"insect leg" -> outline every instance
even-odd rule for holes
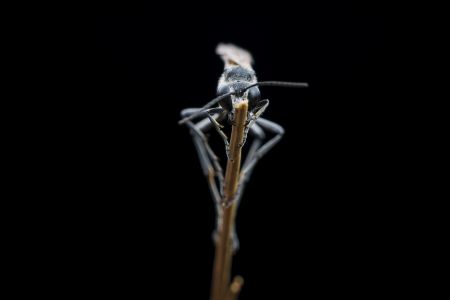
[[[248,152],[246,156],[246,159],[243,165],[244,167],[248,162],[255,154],[257,150],[261,145],[265,137],[265,134],[261,127],[254,123],[250,130],[250,135],[254,136],[252,143]],[[245,186],[247,181],[250,176],[251,171],[249,171],[246,176],[239,181],[238,189],[237,189],[234,201],[238,201],[236,205],[239,205],[244,191]],[[233,252],[236,252],[239,248],[239,240],[236,232],[236,228],[234,228],[231,236],[232,240],[233,248]]]
[[[193,136],[195,135],[201,140],[206,151],[213,164],[215,170],[220,182],[221,186],[221,192],[223,188],[223,172],[218,160],[218,158],[214,152],[211,148],[206,137],[203,132],[209,130],[211,124],[205,119],[195,124],[191,121],[187,121],[186,124],[191,130],[191,135]],[[197,112],[198,109],[189,108],[182,110],[181,115],[182,117],[186,117]]]
[[[244,132],[244,136],[243,141],[241,147],[245,144],[247,137],[249,131],[255,122],[261,115],[266,109],[269,104],[269,100],[265,99],[260,101],[255,108],[253,108],[249,115],[248,121],[245,127]]]
[[[257,151],[261,147],[262,142],[265,138],[265,134],[263,130],[259,125],[255,123],[250,129],[250,133],[254,138],[251,145],[249,150],[246,156],[246,158],[242,166],[242,169],[245,169],[248,164],[252,161]],[[246,182],[250,176],[252,170],[249,170],[246,174],[246,176],[242,176],[242,172],[241,172],[239,184],[235,199],[239,204]]]
[[[259,160],[271,149],[277,144],[284,134],[284,130],[281,126],[276,123],[263,118],[259,118],[255,122],[263,128],[276,134],[273,138],[268,141],[257,150],[254,154],[244,165],[241,172],[241,177],[244,176],[244,177],[251,172],[254,167]]]
[[[269,104],[269,100],[267,99],[266,99],[259,101],[259,102],[255,108],[252,111],[255,120],[261,116],[261,115],[266,109]]]
[[[210,189],[210,191],[215,203],[220,203],[221,197],[215,181],[215,170],[205,147],[202,140],[194,134],[192,134],[192,138],[199,157],[199,158],[203,173],[206,177],[208,181],[208,185]]]
[[[211,123],[224,141],[227,157],[229,157],[229,145],[228,138],[225,133],[220,129],[224,127],[216,120],[220,120],[226,117],[226,112],[223,108],[219,107],[215,107],[217,108],[213,108],[206,110],[201,114],[198,116],[204,116],[208,117]],[[188,116],[198,112],[199,109],[191,108],[189,108],[182,111],[182,116],[183,118],[188,117]],[[213,116],[215,113],[219,113],[219,115],[217,119]]]
[[[256,122],[251,128],[251,132],[255,133],[255,136],[257,140],[259,139],[257,146],[257,150],[250,151],[242,167],[238,186],[234,201],[238,201],[239,204],[245,185],[249,178],[253,169],[258,161],[271,149],[277,144],[282,137],[284,133],[284,129],[279,125],[275,123],[263,118],[259,118]],[[261,127],[276,134],[275,136],[260,147],[261,141],[264,137],[264,133],[257,135],[256,134],[255,129],[258,129],[262,131]]]
[[[230,146],[228,140],[228,136],[227,138],[226,134],[220,129],[223,128],[223,125],[219,124],[215,118],[208,113],[207,116],[211,122],[214,126],[216,130],[222,138],[225,144],[225,148],[227,157],[229,158]],[[219,117],[226,116],[226,114],[225,110],[222,109],[221,114]]]
[[[213,239],[216,243],[218,238],[217,230],[221,224],[222,221],[221,196],[223,188],[223,172],[218,162],[218,158],[212,150],[203,131],[207,131],[211,129],[211,122],[206,118],[195,124],[190,120],[185,123],[190,128],[190,132],[199,157],[203,172],[208,181],[208,185],[215,204],[216,220],[216,228],[213,234]],[[181,114],[183,118],[197,112],[198,109],[190,108],[182,111]],[[217,187],[215,176],[217,176],[220,186],[220,193]]]
[[[199,157],[203,172],[207,179],[209,188],[214,201],[215,210],[216,218],[216,228],[213,233],[213,239],[217,244],[218,238],[218,229],[222,222],[222,210],[220,204],[222,200],[221,193],[219,190],[215,179],[216,173],[211,162],[211,159],[209,154],[202,139],[195,133],[191,131],[193,141]],[[223,179],[219,179],[221,189],[223,185]]]
[[[249,113],[250,117],[248,122],[245,128],[244,134],[243,145],[247,138],[249,130],[255,138],[246,157],[246,159],[242,167],[242,170],[245,170],[247,166],[253,162],[256,153],[265,137],[263,129],[255,123],[256,121],[261,115],[265,110],[269,104],[269,100],[265,99],[260,101],[256,107]],[[250,176],[252,171],[253,167],[245,172],[241,172],[240,179],[238,187],[235,198],[239,205],[240,200],[242,196],[245,186],[246,182]]]

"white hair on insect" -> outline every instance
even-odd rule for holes
[[[252,55],[246,50],[232,44],[228,44],[220,43],[216,49],[216,53],[221,57],[225,64],[225,69],[232,66],[239,65],[243,67],[248,69],[252,69],[253,59]]]

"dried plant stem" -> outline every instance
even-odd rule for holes
[[[244,282],[243,278],[240,276],[236,276],[230,286],[228,300],[237,300],[241,289]]]
[[[232,260],[232,242],[231,235],[234,228],[236,211],[237,207],[235,202],[231,203],[233,204],[222,207],[223,219],[222,226],[218,229],[219,238],[216,244],[216,250],[213,271],[213,275],[211,296],[211,300],[225,300],[236,299],[243,283],[242,277],[236,277],[230,286],[230,279]],[[245,124],[247,118],[248,104],[247,99],[235,105],[235,118],[230,140],[230,149],[225,176],[224,191],[224,203],[230,203],[234,197],[237,189],[240,174],[241,156],[241,146],[243,141]]]

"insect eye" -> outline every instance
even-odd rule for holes
[[[231,96],[229,96],[223,99],[219,102],[222,107],[228,111],[231,111],[232,109],[232,101]],[[217,91],[217,96],[220,96],[230,92],[230,90],[229,86],[224,85],[224,86],[219,87]]]
[[[248,92],[248,96],[249,102],[255,104],[260,101],[261,97],[260,93],[259,88],[255,86],[255,87],[250,88]]]

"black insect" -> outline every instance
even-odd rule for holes
[[[219,80],[217,91],[217,97],[201,108],[188,108],[181,111],[182,120],[178,124],[185,124],[189,127],[200,161],[204,173],[208,180],[209,187],[216,204],[217,220],[217,227],[221,221],[221,205],[227,205],[231,203],[224,203],[222,193],[224,181],[222,169],[215,154],[212,150],[204,133],[210,130],[214,127],[224,141],[227,155],[229,154],[229,145],[228,138],[222,130],[223,126],[219,123],[227,118],[229,122],[233,123],[235,111],[234,107],[242,101],[248,101],[248,114],[245,126],[243,146],[249,133],[254,136],[252,143],[241,169],[239,185],[234,201],[239,201],[245,185],[255,165],[281,138],[285,130],[279,125],[260,116],[270,103],[268,99],[261,100],[259,86],[304,87],[308,87],[307,83],[300,83],[273,81],[258,82],[254,71],[252,67],[253,59],[249,52],[232,44],[219,44],[215,52],[221,57],[225,64],[225,68]],[[263,143],[265,136],[264,130],[274,133],[274,137]],[[234,233],[234,244],[236,250],[238,244],[236,236]],[[192,121],[198,118],[203,118],[196,123]],[[216,108],[212,106],[219,104]]]

